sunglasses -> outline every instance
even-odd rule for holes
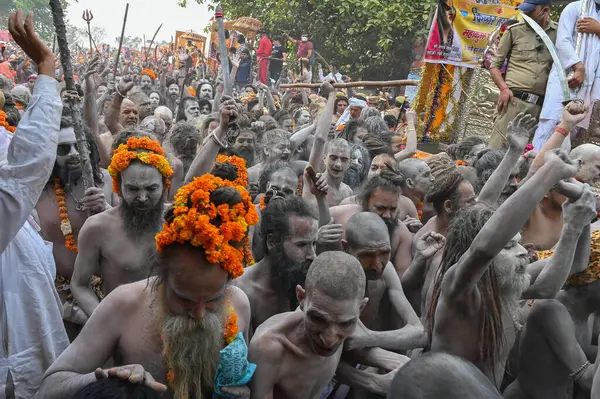
[[[58,144],[57,147],[57,155],[60,156],[64,156],[68,155],[71,151],[71,148],[75,148],[76,150],[75,144]]]

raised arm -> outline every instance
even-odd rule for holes
[[[593,217],[596,217],[595,202],[595,197],[588,186],[586,186],[583,193],[580,198],[574,201],[568,200],[563,206],[563,215],[564,221],[561,236],[553,255],[548,261],[543,269],[536,275],[536,271],[535,264],[531,265],[532,273],[530,273],[533,282],[523,295],[523,299],[554,298],[563,286],[571,272],[578,241],[584,227],[589,225]]]
[[[589,263],[592,243],[591,236],[591,225],[587,223],[583,228],[578,240],[572,265],[570,275],[576,274],[585,271],[587,268]]]
[[[556,148],[560,148],[566,138],[578,123],[584,119],[590,107],[581,103],[572,101],[563,110],[562,115],[562,119],[552,135],[539,151],[534,160],[528,173],[528,177],[532,176],[544,163],[544,154]]]
[[[323,83],[321,86],[321,91],[327,99],[327,103],[320,116],[317,124],[314,143],[309,159],[309,164],[312,165],[317,172],[322,171],[324,166],[323,161],[325,146],[327,140],[327,136],[331,127],[331,116],[333,112],[335,100],[335,91],[333,87],[330,83]]]
[[[404,149],[395,154],[395,158],[397,162],[407,159],[411,157],[416,154],[417,148],[417,137],[415,125],[416,113],[414,110],[409,110],[406,114],[407,121],[406,138],[406,145]]]
[[[427,269],[426,266],[428,262],[439,250],[443,249],[445,242],[445,237],[435,232],[429,232],[420,236],[413,245],[415,252],[410,266],[402,273],[401,280],[402,287],[405,287],[409,289],[421,289],[425,282],[426,273]]]
[[[511,173],[528,143],[530,138],[535,132],[537,126],[535,118],[524,113],[520,113],[509,123],[507,132],[509,148],[500,164],[494,171],[482,189],[477,199],[478,202],[485,202],[494,205],[496,204],[509,178]]]
[[[498,208],[476,236],[466,253],[462,256],[457,264],[451,267],[452,275],[445,275],[443,296],[450,299],[462,297],[471,292],[485,272],[493,259],[502,249],[520,231],[531,215],[537,205],[556,183],[563,179],[573,177],[577,172],[578,166],[571,163],[566,154],[558,152],[548,152],[546,156],[546,164]]]
[[[310,124],[312,125],[307,126],[296,132],[290,137],[290,142],[293,149],[295,149],[299,147],[308,137],[314,130],[315,132],[315,124]]]
[[[123,77],[116,86],[116,95],[114,96],[110,106],[108,108],[105,117],[105,125],[113,135],[115,135],[120,132],[123,128],[119,121],[119,117],[123,100],[127,97],[127,93],[132,89],[134,85],[134,81],[127,81]]]
[[[223,104],[220,110],[220,125],[206,139],[202,149],[196,156],[186,175],[185,182],[186,184],[192,181],[196,177],[210,172],[217,157],[220,149],[224,143],[227,132],[227,127],[231,119],[237,117],[238,111],[234,100],[229,98]]]
[[[111,161],[110,150],[100,138],[98,119],[97,105],[96,101],[97,93],[97,86],[95,80],[95,76],[97,73],[97,69],[99,62],[99,55],[96,55],[90,64],[85,74],[85,83],[84,102],[83,113],[84,121],[91,130],[99,152],[101,166],[107,168]]]
[[[33,18],[30,14],[23,25],[21,10],[15,14],[11,14],[8,21],[10,33],[15,41],[38,66],[39,74],[29,106],[19,124],[8,149],[6,162],[0,163],[0,215],[2,227],[0,231],[0,253],[2,253],[21,228],[33,210],[51,174],[55,161],[58,136],[62,111],[62,104],[58,91],[58,83],[54,78],[54,56],[34,32]]]

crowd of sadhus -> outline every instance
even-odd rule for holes
[[[168,67],[134,73],[126,64],[118,77],[104,70],[101,56],[89,59],[81,88],[83,126],[78,126],[74,94],[56,79],[55,56],[34,32],[32,19],[19,12],[9,17],[10,34],[37,70],[37,76],[0,93],[0,213],[0,287],[2,356],[1,397],[22,399],[109,398],[243,398],[247,399],[384,398],[480,399],[485,398],[600,398],[600,378],[597,374],[600,295],[596,194],[592,187],[600,178],[600,147],[590,144],[565,149],[564,140],[588,111],[588,105],[575,101],[565,105],[559,127],[538,153],[527,149],[537,123],[531,116],[520,114],[509,124],[506,149],[492,150],[481,137],[468,137],[436,154],[417,152],[416,112],[378,101],[376,108],[358,93],[336,91],[328,81],[317,90],[279,90],[262,84],[242,86],[235,97],[224,92],[223,83],[190,79],[179,83]],[[12,93],[17,86],[31,91],[27,104],[17,110]],[[82,150],[87,152],[92,176],[87,176]]]

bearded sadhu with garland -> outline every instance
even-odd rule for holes
[[[130,137],[125,139],[127,131],[116,139],[123,141],[114,151],[108,170],[112,178],[113,191],[122,199],[119,205],[88,218],[82,227],[77,238],[78,252],[71,281],[71,290],[74,298],[85,313],[89,317],[101,301],[88,284],[95,274],[102,279],[102,292],[106,295],[119,286],[148,278],[150,260],[156,251],[154,237],[160,230],[163,223],[164,204],[173,172],[163,150],[156,140],[146,137]]]
[[[112,376],[142,384],[162,393],[161,397],[178,399],[223,397],[250,398],[248,385],[256,366],[247,363],[247,348],[244,340],[249,330],[250,308],[247,296],[239,289],[229,284],[231,280],[241,275],[251,256],[248,250],[247,232],[249,227],[257,222],[258,217],[249,194],[238,179],[231,181],[206,173],[180,189],[175,197],[174,206],[167,211],[162,231],[156,235],[157,256],[154,277],[118,287],[99,304],[80,335],[47,371],[38,396],[43,399],[67,398],[97,379]],[[107,370],[100,368],[114,355],[118,366]]]

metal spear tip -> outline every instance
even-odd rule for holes
[[[221,5],[219,4],[218,4],[215,9],[215,17],[220,18],[224,17],[223,16],[223,9]]]

